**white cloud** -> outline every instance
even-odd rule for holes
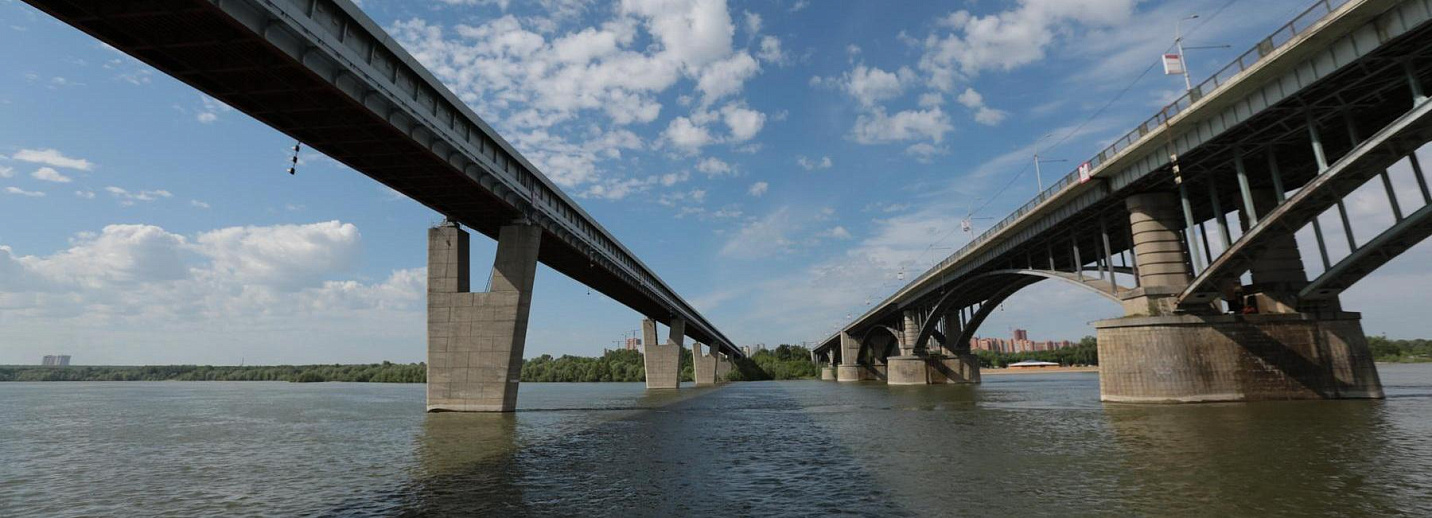
[[[21,149],[10,157],[16,160],[47,165],[55,167],[75,169],[85,171],[91,171],[94,165],[86,159],[68,157],[56,149]]]
[[[760,15],[746,10],[743,14],[744,14],[745,29],[749,35],[753,36],[760,33],[763,23]]]
[[[72,181],[71,178],[60,173],[54,169],[49,167],[42,167],[31,173],[32,177],[38,180],[59,183],[68,183]]]
[[[698,162],[696,169],[701,172],[706,174],[711,177],[717,177],[725,175],[729,175],[733,173],[733,168],[727,163],[715,157],[707,157]]]
[[[842,226],[836,226],[817,234],[820,237],[841,240],[849,239],[853,236]]]
[[[0,178],[10,178],[14,176],[14,170],[10,167],[0,166]]]
[[[109,194],[120,201],[122,205],[132,205],[137,201],[149,202],[164,198],[169,198],[173,196],[171,192],[162,189],[154,190],[129,191],[120,187],[112,186],[107,186],[104,191],[111,193]]]
[[[797,156],[797,163],[803,168],[808,171],[820,169],[827,169],[831,168],[833,164],[832,159],[828,156],[823,156],[819,159],[814,159],[803,156]]]
[[[251,360],[262,351],[276,355],[268,361],[293,359],[292,339],[308,343],[330,341],[363,348],[400,328],[403,337],[386,346],[421,338],[421,313],[426,274],[421,268],[394,270],[385,278],[370,282],[329,278],[347,269],[347,258],[357,253],[358,231],[349,224],[330,222],[268,227],[223,228],[188,237],[151,225],[108,225],[98,232],[77,233],[67,248],[48,255],[21,255],[0,244],[0,299],[5,306],[0,322],[9,340],[28,329],[38,337],[59,328],[113,338],[66,345],[95,362],[182,360],[197,351],[211,355],[222,349],[246,351]],[[145,358],[127,356],[135,351],[113,345],[125,343],[126,335],[143,337]],[[163,337],[177,333],[184,337],[168,347]],[[308,359],[312,362],[333,351],[327,350]],[[273,333],[257,341],[255,333]],[[279,344],[263,345],[276,338]]]
[[[764,36],[761,40],[757,56],[761,61],[782,66],[789,64],[790,58],[784,50],[783,52],[781,41],[776,36]]]
[[[689,180],[690,176],[689,172],[684,170],[679,172],[663,174],[660,179],[661,185],[669,187]]]
[[[721,111],[723,120],[730,130],[732,142],[741,142],[751,139],[762,129],[766,120],[766,114],[732,103],[723,107]]]
[[[204,209],[208,209],[212,207],[208,203],[198,200],[190,200],[190,205],[194,207]]]
[[[907,86],[916,80],[915,74],[907,67],[901,67],[894,72],[890,72],[874,67],[868,67],[863,64],[857,64],[852,70],[839,77],[824,78],[816,77],[811,81],[814,86],[831,85],[837,87],[854,98],[865,108],[871,108],[883,101],[895,98],[903,94]]]
[[[893,115],[887,115],[882,107],[859,116],[852,131],[852,138],[859,143],[866,144],[927,139],[936,143],[941,141],[945,133],[953,129],[946,114],[937,106],[926,110],[908,110],[899,112]]]
[[[695,124],[688,117],[677,117],[670,122],[667,128],[663,133],[663,138],[678,148],[688,153],[695,153],[705,146],[714,143],[715,140],[706,128]]]
[[[809,4],[809,0],[798,0],[792,4],[788,11],[793,13],[798,12],[806,8]]]
[[[1006,112],[988,107],[985,103],[982,95],[972,88],[966,88],[966,90],[957,97],[957,101],[962,105],[973,110],[975,121],[981,124],[992,126],[997,125],[1005,119],[1008,114]]]
[[[499,131],[512,137],[514,145],[558,183],[569,188],[607,181],[603,163],[621,158],[620,153],[607,153],[603,141],[616,132],[629,144],[625,149],[643,148],[634,133],[611,127],[655,122],[663,107],[658,97],[679,85],[689,85],[691,98],[699,92],[698,110],[704,111],[717,100],[738,94],[761,67],[754,57],[732,46],[735,26],[725,0],[668,1],[664,0],[627,0],[618,4],[592,26],[564,32],[538,19],[507,15],[483,20],[480,24],[437,25],[417,18],[395,23],[388,32],[479,114],[499,125]],[[705,122],[694,114],[669,120],[662,139],[689,154],[718,141]],[[550,10],[579,14],[587,8],[574,2],[543,3]],[[609,183],[590,192],[602,196],[622,190]],[[595,123],[583,116],[588,112],[604,115],[608,122]]]
[[[759,181],[752,184],[748,189],[748,194],[754,197],[759,197],[764,195],[769,190],[769,184],[763,181]]]
[[[75,196],[82,199],[94,199],[96,194],[92,191],[75,191]]]
[[[1136,0],[1023,0],[1014,9],[985,16],[977,16],[963,10],[952,13],[939,21],[938,25],[950,29],[946,35],[931,34],[925,41],[925,49],[918,66],[925,73],[931,86],[944,91],[952,91],[957,81],[990,69],[1009,70],[1044,59],[1046,50],[1060,34],[1070,34],[1076,25],[1099,27],[1113,26],[1130,19]]]
[[[45,192],[35,191],[29,191],[16,187],[11,186],[6,188],[5,192],[12,194],[30,197],[41,197],[45,196]]]
[[[905,154],[914,157],[919,161],[923,163],[927,163],[931,162],[934,156],[948,154],[948,149],[944,147],[938,147],[926,142],[921,142],[912,145],[906,148]]]

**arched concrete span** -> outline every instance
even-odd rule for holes
[[[988,314],[989,308],[994,307],[1020,289],[1046,279],[1054,279],[1070,283],[1096,293],[1117,304],[1121,303],[1120,295],[1129,291],[1106,279],[1090,278],[1079,273],[1050,270],[1026,269],[1008,269],[992,271],[970,277],[951,287],[935,306],[932,315],[943,315],[955,308],[970,305],[974,302],[983,302],[981,308],[961,332],[959,337],[952,343],[957,345],[969,341],[967,336]],[[970,301],[962,297],[969,286],[998,278],[1008,278],[1012,281],[1009,286],[1001,289],[994,295],[982,301]],[[928,318],[922,327],[915,343],[917,348],[926,344],[937,331],[938,318]],[[1115,268],[1114,273],[1127,273],[1129,269]]]

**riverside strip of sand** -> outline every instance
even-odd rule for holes
[[[1098,372],[1098,366],[1086,366],[1082,367],[1058,367],[1036,368],[1030,368],[980,369],[981,376],[988,375],[1019,374],[1061,373],[1080,372]]]

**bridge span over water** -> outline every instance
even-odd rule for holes
[[[1432,233],[1432,201],[1423,165],[1432,153],[1432,107],[1426,92],[1432,65],[1432,0],[1321,0],[1285,26],[969,243],[819,343],[813,354],[828,364],[825,377],[842,381],[877,379],[893,384],[979,382],[979,367],[969,341],[989,313],[1018,290],[1043,280],[1073,283],[1121,303],[1124,317],[1097,322],[1102,398],[1107,401],[1160,402],[1310,398],[1381,398],[1383,393],[1357,313],[1345,311],[1338,294]],[[1365,186],[1386,192],[1389,222],[1377,235],[1357,235],[1344,199]],[[1295,234],[1309,226],[1318,255],[1306,269]]]
[[[648,388],[678,388],[679,354],[684,337],[692,337],[697,383],[712,383],[742,351],[425,69],[350,0],[24,0],[31,5],[294,138],[444,215],[450,222],[429,230],[428,293],[428,410],[507,411],[514,409],[535,270],[538,261],[643,314]],[[499,240],[491,283],[485,292],[472,293],[469,286],[468,234],[459,224]],[[656,322],[670,326],[666,343],[657,343]]]

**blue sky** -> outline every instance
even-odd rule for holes
[[[971,238],[957,229],[967,211],[997,220],[1035,194],[1031,154],[1071,160],[1045,165],[1045,178],[1056,178],[1177,96],[1183,80],[1153,71],[1133,82],[1171,43],[1175,20],[1192,12],[1204,17],[1188,24],[1192,44],[1230,44],[1234,49],[1196,51],[1189,58],[1196,77],[1206,75],[1308,6],[1307,0],[1208,1],[1062,0],[935,2],[680,1],[630,0],[625,2],[454,0],[432,2],[363,0],[363,9],[729,336],[742,344],[813,341],[875,301]],[[422,307],[425,229],[440,216],[321,155],[305,151],[296,177],[285,174],[291,139],[15,0],[0,2],[0,202],[0,363],[32,363],[45,353],[66,352],[91,364],[419,361],[425,354]],[[546,268],[539,272],[526,354],[596,354],[638,326],[639,315]],[[1432,325],[1415,310],[1429,302],[1432,276],[1411,266],[1432,258],[1424,244],[1345,294],[1345,307],[1365,312],[1367,332],[1400,337],[1432,336]],[[1006,337],[1011,326],[1028,327],[1033,338],[1076,338],[1093,332],[1090,321],[1118,315],[1118,308],[1096,296],[1059,286],[1038,285],[1010,300],[981,333]],[[481,286],[494,243],[474,238],[474,285]],[[1359,215],[1382,211],[1371,195],[1353,208]],[[1120,100],[1099,110],[1132,83]]]

